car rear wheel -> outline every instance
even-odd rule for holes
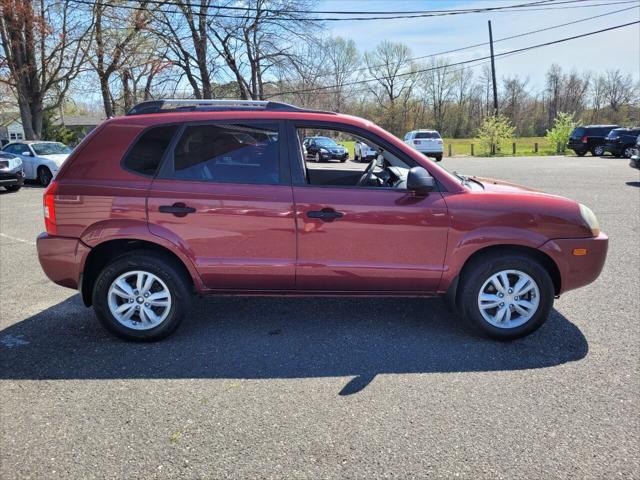
[[[603,156],[605,152],[604,150],[604,146],[597,146],[592,149],[592,155],[595,156]]]
[[[442,160],[443,156],[442,154],[438,154],[434,156],[436,162],[440,162]]]
[[[554,286],[549,274],[539,262],[525,255],[511,254],[507,255],[492,255],[481,258],[466,268],[461,282],[457,304],[462,315],[471,327],[482,334],[498,339],[507,340],[518,338],[530,334],[545,322],[553,305],[554,295]]]
[[[51,181],[53,177],[53,176],[51,172],[48,167],[44,166],[40,166],[37,171],[37,175],[38,181],[40,185],[45,187],[48,186]]]
[[[93,303],[96,314],[100,322],[108,331],[117,336],[128,340],[145,341],[159,340],[171,334],[178,327],[188,310],[191,300],[191,295],[188,282],[178,265],[163,256],[153,252],[140,251],[127,254],[117,258],[106,266],[99,274],[93,289]]]

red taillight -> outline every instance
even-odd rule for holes
[[[57,231],[55,208],[55,195],[58,189],[58,185],[56,181],[52,181],[44,192],[43,199],[44,219],[46,232],[50,235],[56,235]]]
[[[416,145],[418,145],[422,142],[419,140],[414,140],[414,144]]]
[[[581,138],[581,142],[584,143],[588,143],[588,136],[582,136]]]

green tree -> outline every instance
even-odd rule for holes
[[[552,129],[546,131],[546,137],[550,144],[550,145],[554,146],[558,145],[558,153],[564,154],[571,133],[576,125],[573,118],[573,114],[570,114],[562,112],[558,112],[558,113],[554,120],[554,125]]]
[[[503,115],[498,115],[487,117],[484,122],[479,128],[477,132],[477,138],[484,152],[490,154],[495,154],[500,152],[504,144],[512,139],[515,135],[515,129],[508,118]]]

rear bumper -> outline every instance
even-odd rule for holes
[[[559,269],[561,278],[560,294],[589,284],[596,280],[603,268],[606,258],[608,247],[608,236],[601,232],[596,238],[558,239],[549,240],[539,249],[550,256],[555,262]],[[574,249],[587,249],[587,255],[577,256],[573,254]]]
[[[37,248],[39,261],[44,272],[49,279],[55,283],[62,286],[74,289],[78,289],[80,277],[85,260],[90,248],[88,247],[78,239],[66,237],[51,236],[46,233],[41,233],[37,239]]]

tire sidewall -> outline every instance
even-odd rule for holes
[[[555,293],[553,283],[547,271],[536,261],[525,256],[513,255],[515,256],[492,256],[475,263],[471,266],[461,286],[461,293],[458,305],[463,315],[472,328],[490,337],[503,340],[513,339],[528,335],[540,327],[546,320],[552,308]],[[504,270],[518,270],[527,274],[537,283],[540,295],[540,299],[538,309],[532,318],[521,326],[509,329],[504,329],[496,327],[487,322],[481,314],[478,304],[478,294],[485,281],[494,274]]]
[[[98,276],[94,285],[92,297],[94,309],[100,322],[108,331],[121,338],[136,341],[151,341],[161,339],[171,334],[180,324],[190,304],[190,295],[184,280],[177,269],[169,262],[158,256],[147,254],[128,254],[115,260],[104,268]],[[160,325],[148,330],[137,330],[129,328],[123,325],[114,318],[108,306],[108,291],[113,281],[121,275],[131,270],[143,270],[154,274],[166,284],[170,292],[172,303],[169,313],[166,318]]]
[[[48,167],[42,166],[38,168],[38,181],[40,185],[44,187],[48,186],[54,176],[52,174]]]

